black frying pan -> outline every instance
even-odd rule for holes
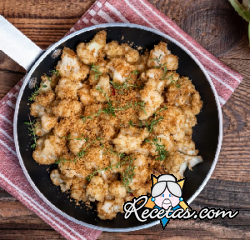
[[[20,60],[15,55],[12,50],[6,50],[7,54],[16,60],[28,70],[30,68],[22,86],[17,102],[14,119],[14,136],[17,154],[24,172],[29,182],[41,198],[56,211],[65,217],[73,221],[82,225],[107,231],[129,231],[136,230],[152,226],[160,222],[149,220],[145,223],[141,223],[134,218],[129,218],[129,220],[124,220],[122,214],[118,214],[115,220],[100,220],[94,210],[89,210],[82,204],[78,206],[68,198],[68,194],[62,193],[58,187],[52,184],[49,176],[51,171],[57,167],[56,165],[44,166],[37,163],[33,160],[27,126],[23,124],[28,118],[29,111],[28,98],[34,90],[30,88],[33,85],[29,83],[36,78],[40,84],[40,78],[44,73],[49,74],[50,70],[54,69],[60,57],[57,53],[66,46],[75,50],[77,45],[81,42],[89,42],[99,30],[107,30],[107,41],[116,40],[121,43],[126,42],[134,43],[134,46],[140,46],[144,49],[152,49],[154,45],[162,41],[167,42],[169,48],[173,54],[179,56],[179,67],[177,72],[181,75],[188,76],[193,82],[197,90],[199,91],[204,104],[202,111],[197,117],[198,123],[194,128],[193,138],[200,155],[204,158],[204,162],[194,167],[192,171],[187,170],[185,173],[187,180],[184,187],[183,198],[190,204],[201,191],[204,187],[211,175],[215,167],[218,157],[222,140],[222,117],[221,110],[214,87],[209,77],[203,67],[193,55],[177,41],[158,31],[134,24],[119,24],[103,24],[83,29],[64,38],[50,47],[44,52],[19,32],[12,35],[12,37],[21,39],[21,46],[17,45],[17,53],[24,45],[30,49],[25,58]],[[13,26],[0,16],[0,23],[4,23],[7,31],[11,28],[13,33]],[[1,36],[0,38],[0,47],[1,45]]]

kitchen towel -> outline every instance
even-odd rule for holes
[[[146,0],[100,0],[95,2],[92,6],[78,21],[68,34],[89,26],[104,23],[121,22],[134,23],[157,29],[167,34],[181,43],[195,55],[203,65],[211,78],[217,91],[221,105],[225,104],[226,102],[242,80],[242,76],[238,73],[232,70],[212,55],[201,46],[193,39],[182,30],[172,21],[159,11]],[[13,118],[16,100],[22,83],[21,80],[0,102],[0,186],[7,191],[35,213],[66,238],[70,240],[83,239],[92,240],[97,238],[101,232],[100,231],[84,227],[73,222],[61,216],[52,209],[45,203],[39,197],[32,188],[23,173],[16,155],[13,137]]]

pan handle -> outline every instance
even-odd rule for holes
[[[2,16],[0,14],[0,49],[16,62],[27,70],[29,70],[35,61],[44,51],[22,33],[16,28],[8,21]]]

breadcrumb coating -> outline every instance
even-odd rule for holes
[[[86,78],[89,73],[89,66],[86,65],[81,63],[78,58],[74,51],[66,47],[63,50],[62,56],[61,57],[61,61],[59,61],[56,68],[59,72],[60,76],[63,77],[68,78],[74,81],[80,81],[86,79]]]
[[[197,123],[196,115],[200,112],[203,104],[199,93],[189,78],[179,75],[176,71],[178,67],[178,57],[172,54],[165,43],[161,42],[142,54],[136,49],[127,44],[120,44],[116,41],[106,42],[106,31],[99,31],[89,43],[79,43],[75,52],[65,46],[61,58],[51,76],[43,75],[40,86],[32,97],[33,102],[30,107],[30,115],[35,117],[34,132],[38,137],[33,155],[34,160],[40,164],[58,164],[56,169],[51,172],[50,177],[53,184],[60,187],[63,192],[67,191],[76,202],[82,201],[87,205],[96,203],[98,216],[103,220],[116,218],[117,213],[122,213],[124,203],[142,195],[146,195],[151,192],[151,175],[174,174],[178,179],[183,178],[186,168],[190,169],[202,161],[202,157],[198,155],[198,151],[192,138],[193,128]]]

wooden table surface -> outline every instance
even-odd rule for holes
[[[247,36],[247,23],[238,16],[231,7],[227,0],[150,0],[156,7],[170,18],[208,50],[229,66],[244,75],[244,80],[223,108],[224,126],[224,137],[222,149],[217,166],[209,182],[202,192],[191,205],[194,209],[198,210],[203,207],[225,208],[240,211],[239,215],[233,220],[225,219],[220,219],[209,221],[192,220],[186,221],[177,221],[170,223],[166,230],[163,232],[160,225],[144,230],[127,233],[102,233],[99,238],[103,240],[118,239],[218,239],[250,239],[250,100],[250,51]],[[84,12],[90,7],[95,0],[0,0],[0,13],[4,16],[34,42],[44,48],[57,41],[73,26]],[[0,239],[65,239],[38,217],[6,192],[0,188]],[[12,60],[0,51],[0,99],[24,76],[25,71]]]

